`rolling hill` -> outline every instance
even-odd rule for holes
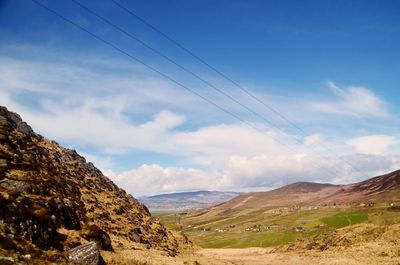
[[[222,204],[203,210],[202,213],[217,213],[220,215],[228,215],[240,212],[247,212],[262,209],[269,209],[281,207],[302,206],[309,206],[360,203],[374,203],[396,201],[400,201],[400,169],[393,172],[357,183],[345,185],[337,185],[316,183],[304,182],[293,183],[271,191],[247,193],[238,196]]]
[[[221,204],[182,215],[175,213],[156,214],[164,224],[175,229],[181,229],[194,243],[207,248],[235,248],[258,247],[271,247],[283,245],[302,239],[319,235],[334,233],[338,229],[357,224],[372,224],[385,227],[390,224],[398,224],[400,219],[400,171],[396,171],[376,177],[357,183],[345,185],[338,185],[304,182],[293,183],[271,191],[247,193],[238,196]]]

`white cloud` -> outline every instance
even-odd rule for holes
[[[312,135],[310,135],[304,138],[304,144],[307,146],[313,146],[317,145],[323,141],[321,136],[316,134]]]
[[[139,68],[133,67],[121,74],[117,63],[106,67],[101,60],[85,61],[83,65],[24,61],[0,57],[0,72],[7,74],[0,75],[0,103],[17,112],[37,131],[49,138],[66,143],[78,149],[96,151],[84,155],[102,169],[104,173],[130,192],[136,195],[199,189],[252,190],[266,189],[290,182],[301,180],[343,183],[365,178],[364,174],[358,173],[341,160],[334,157],[322,158],[315,155],[314,151],[323,152],[320,143],[333,149],[340,147],[341,153],[351,153],[353,146],[359,152],[384,155],[393,140],[390,136],[377,138],[347,140],[342,135],[333,142],[325,142],[326,135],[312,135],[304,138],[284,130],[271,129],[251,119],[245,118],[260,130],[254,129],[227,119],[226,115],[211,107],[206,103],[176,87],[152,77],[143,79]],[[340,99],[313,105],[320,111],[360,117],[388,117],[385,104],[369,90],[357,87],[339,88],[332,83],[331,87]],[[170,155],[192,164],[192,168],[174,167],[162,167],[156,164],[146,165],[121,173],[113,172],[113,155],[140,151]],[[353,156],[346,159],[366,170],[369,177],[400,165],[399,158],[387,156]],[[243,114],[224,99],[216,97],[216,101],[236,113]],[[303,117],[303,110],[298,103],[292,111]],[[285,99],[283,105],[287,111],[294,104]],[[116,71],[99,69],[114,66]],[[238,98],[240,93],[232,91]],[[195,169],[199,165],[203,170]]]
[[[102,171],[107,175],[111,177],[116,183],[129,192],[136,196],[182,191],[200,190],[204,189],[211,190],[260,191],[278,187],[293,182],[302,181],[325,182],[339,184],[353,183],[400,168],[400,156],[353,155],[321,162],[320,157],[305,155],[285,155],[277,156],[263,155],[254,157],[232,156],[221,170],[206,171],[192,168],[162,167],[156,164],[148,165],[143,165],[135,169],[117,174],[111,171]],[[358,168],[364,169],[359,173]]]
[[[79,150],[77,150],[78,153],[85,158],[87,162],[89,162],[93,163],[97,167],[102,170],[103,169],[107,172],[112,172],[109,170],[107,170],[107,168],[111,168],[113,164],[112,159],[110,156],[106,156],[106,157],[96,155],[85,152],[83,152]]]
[[[367,135],[369,136],[364,136],[351,139],[347,141],[348,144],[354,147],[357,152],[359,152],[367,154],[383,154],[387,151],[389,147],[397,142],[395,137],[387,135]]]
[[[200,128],[194,131],[178,132],[172,135],[170,139],[176,146],[186,154],[191,156],[193,161],[204,166],[217,166],[228,160],[232,154],[241,155],[254,155],[264,153],[267,149],[270,154],[276,153],[280,153],[289,151],[278,142],[284,142],[293,141],[290,137],[282,132],[279,134],[272,130],[264,128],[259,131],[245,125],[231,124],[222,124],[220,125],[208,126]]]
[[[332,82],[328,82],[328,87],[334,92],[338,99],[334,101],[319,102],[315,102],[311,103],[312,108],[318,111],[335,114],[363,118],[382,118],[389,117],[390,115],[387,109],[386,103],[370,90],[364,87],[360,87],[350,86],[344,88],[340,88]]]
[[[46,115],[38,115],[34,113],[25,113],[24,117],[34,125],[40,131],[45,131],[47,135],[52,135],[57,139],[70,142],[77,142],[81,145],[85,145],[98,148],[106,153],[119,153],[128,151],[133,149],[150,151],[163,153],[169,149],[170,144],[165,141],[169,130],[183,122],[184,117],[167,111],[162,111],[155,115],[153,119],[137,125],[134,125],[126,121],[126,117],[119,115],[116,116],[111,113],[100,113],[91,108],[78,107],[69,109],[55,110]]]
[[[113,177],[115,181],[129,192],[136,195],[153,194],[163,192],[178,191],[194,189],[213,189],[218,188],[220,189],[224,186],[221,182],[220,177],[211,173],[207,173],[197,169],[190,168],[168,167],[164,168],[158,165],[155,164],[151,165],[142,165],[136,169],[124,172]]]
[[[235,124],[223,124],[219,118],[215,125],[200,125],[207,122],[208,116],[216,116],[219,112],[197,99],[187,95],[180,90],[154,79],[144,80],[109,74],[98,74],[94,68],[102,62],[90,62],[84,69],[76,65],[28,62],[0,57],[0,70],[10,71],[10,76],[0,76],[0,103],[19,113],[38,132],[58,141],[94,148],[104,153],[113,154],[135,150],[183,156],[197,164],[212,166],[219,166],[232,155],[257,155],[267,150],[271,153],[282,153],[286,149],[277,142],[286,142],[289,146],[294,140],[282,131],[276,131],[266,128],[260,124],[255,124],[262,132],[252,129],[245,125]],[[195,128],[176,129],[189,118],[197,123]],[[27,105],[19,100],[20,95],[26,95],[27,91],[37,93],[30,96],[31,102]],[[175,108],[175,112],[164,110]],[[186,115],[178,114],[182,110]],[[29,104],[36,105],[29,108]],[[41,84],[39,90],[37,84]]]
[[[103,175],[108,177],[110,179],[115,181],[116,179],[117,181],[117,174],[115,174],[113,170],[104,168],[99,168],[99,169],[103,174]],[[132,188],[127,186],[123,188],[126,190],[128,190],[129,187],[129,189]]]

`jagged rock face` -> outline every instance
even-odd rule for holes
[[[53,141],[48,140],[34,132],[17,114],[10,112],[5,107],[0,107],[0,237],[1,249],[9,248],[15,251],[26,253],[41,250],[53,250],[63,251],[81,244],[85,240],[93,240],[99,243],[103,249],[112,249],[112,244],[118,241],[120,245],[129,241],[144,244],[148,247],[160,248],[174,255],[178,250],[178,240],[163,226],[159,222],[152,219],[146,207],[117,186],[100,172],[92,163],[86,163],[85,159],[78,155],[76,151],[63,148]],[[77,231],[79,236],[71,237],[69,231]]]

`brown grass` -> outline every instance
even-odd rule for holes
[[[271,248],[220,249],[198,249],[194,251],[180,254],[178,257],[170,257],[158,251],[153,250],[135,249],[126,249],[122,248],[118,249],[114,252],[103,252],[104,259],[111,264],[169,265],[197,265],[201,264],[224,265],[273,265],[302,264],[323,265],[327,264],[334,265],[357,265],[361,264],[378,265],[400,265],[400,224],[396,224],[387,226],[382,226],[370,224],[361,224],[350,227],[339,229],[335,235],[336,238],[341,238],[345,236],[349,239],[350,244],[346,245],[329,246],[324,252],[319,249],[308,250],[304,247],[310,242],[302,241],[297,242],[293,245],[275,249]]]

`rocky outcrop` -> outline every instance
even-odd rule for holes
[[[152,218],[147,208],[123,190],[119,188],[99,171],[92,163],[87,163],[84,158],[75,151],[61,147],[56,142],[48,140],[34,132],[17,114],[10,112],[5,107],[0,107],[0,246],[0,255],[4,252],[10,252],[22,254],[32,254],[33,258],[43,257],[49,254],[48,258],[54,260],[66,258],[65,253],[70,249],[94,240],[102,249],[112,251],[113,245],[138,244],[146,248],[157,248],[165,251],[170,255],[175,255],[179,250],[179,240],[168,230],[156,220]]]

